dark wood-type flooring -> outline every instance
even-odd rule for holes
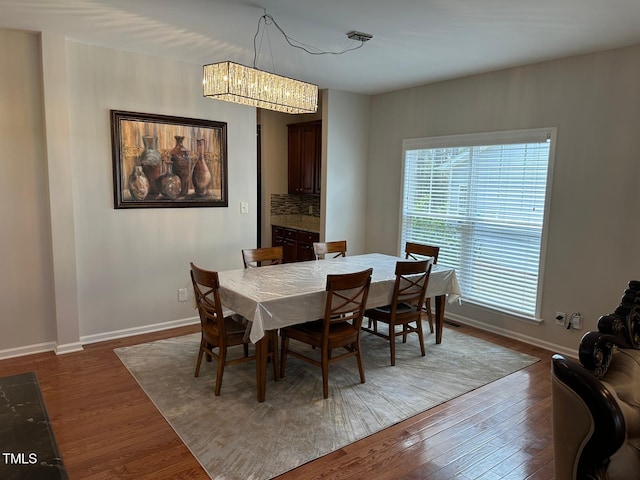
[[[442,348],[446,348],[446,328],[458,328],[463,332],[541,358],[536,364],[425,412],[277,477],[281,480],[336,479],[421,479],[527,479],[546,480],[554,478],[551,425],[550,362],[551,352],[469,327],[445,327]],[[197,332],[200,326],[192,326],[87,345],[84,351],[58,356],[50,352],[0,361],[0,376],[36,371],[64,464],[71,480],[124,479],[208,479],[207,475],[113,352],[114,348]],[[230,367],[225,375],[234,374]]]

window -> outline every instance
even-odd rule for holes
[[[401,225],[401,245],[408,241],[441,246],[438,263],[456,269],[464,301],[531,318],[539,318],[539,285],[541,277],[547,181],[555,138],[555,128],[404,140],[403,145],[404,168]]]

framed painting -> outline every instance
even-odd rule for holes
[[[227,134],[225,122],[204,120],[111,110],[111,122],[114,186],[114,205],[115,209],[124,208],[205,207],[228,207],[227,176]]]

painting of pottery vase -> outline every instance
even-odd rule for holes
[[[190,184],[191,169],[190,162],[190,152],[183,146],[184,136],[177,135],[174,137],[176,143],[174,148],[170,151],[170,157],[172,164],[172,172],[179,177],[181,184],[180,196],[186,196],[189,190]]]
[[[204,154],[204,147],[205,139],[197,139],[197,146],[198,158],[194,166],[192,177],[192,180],[196,196],[204,196],[208,195],[209,188],[212,178],[210,171],[205,161]]]
[[[114,208],[228,207],[227,156],[227,126],[226,122],[111,110],[111,122],[113,166]]]
[[[144,200],[147,196],[149,192],[149,182],[147,178],[144,173],[142,165],[136,165],[133,172],[128,179],[129,183],[129,191],[133,199],[138,200]]]
[[[144,149],[139,158],[139,163],[142,167],[143,171],[149,182],[149,196],[156,196],[159,192],[157,188],[157,178],[161,175],[162,163],[162,158],[160,153],[157,148],[157,137],[151,136],[143,136]]]

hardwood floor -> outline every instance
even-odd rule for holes
[[[448,402],[277,477],[278,480],[335,479],[370,479],[436,480],[443,479],[514,479],[547,480],[554,477],[551,426],[550,359],[552,352],[462,325],[459,331],[541,358],[536,364]],[[88,345],[81,352],[58,356],[47,353],[0,361],[0,376],[36,371],[60,451],[71,480],[118,479],[208,479],[207,475],[113,352],[114,348],[197,332],[199,325]],[[446,343],[446,328],[442,339]]]

